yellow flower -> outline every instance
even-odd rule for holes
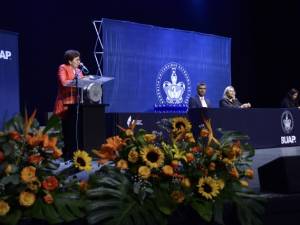
[[[195,158],[193,153],[187,153],[186,156],[187,162],[190,162],[194,160]]]
[[[181,159],[185,160],[186,161],[187,161],[186,152],[185,150],[182,150],[178,148],[176,144],[174,144],[173,147],[172,151],[174,159],[180,160]]]
[[[185,198],[184,193],[183,193],[179,191],[173,191],[171,195],[172,199],[177,203],[181,203],[183,202]]]
[[[225,186],[225,183],[223,179],[220,179],[216,180],[216,181],[221,191]]]
[[[73,157],[74,165],[80,170],[90,171],[92,169],[92,165],[91,163],[92,159],[88,154],[87,152],[79,150],[78,150],[74,153]]]
[[[141,156],[143,160],[146,164],[147,165],[151,168],[159,168],[164,162],[164,155],[160,148],[157,147],[153,145],[149,145],[149,146],[144,147],[141,152]]]
[[[163,173],[168,176],[172,176],[174,173],[173,168],[169,165],[165,165],[162,169]]]
[[[248,181],[244,180],[241,180],[239,181],[242,187],[248,187],[249,186]]]
[[[125,133],[127,135],[125,136],[132,137],[134,134],[133,130],[129,129],[126,129]]]
[[[145,134],[144,136],[144,140],[149,143],[153,143],[155,141],[156,137],[156,135],[154,134]]]
[[[185,133],[190,132],[192,127],[190,122],[186,118],[182,117],[176,117],[172,119],[172,123],[173,133],[177,134],[180,133]]]
[[[143,179],[145,179],[149,178],[150,174],[151,176],[151,171],[149,167],[145,166],[141,166],[140,168],[139,166],[138,173]]]
[[[26,166],[28,167],[24,167],[21,172],[21,178],[23,182],[28,183],[36,180],[37,179],[36,174],[36,168],[32,166]]]
[[[10,207],[7,202],[3,201],[4,200],[0,200],[0,216],[4,216],[9,212],[10,208]]]
[[[129,154],[128,155],[128,161],[132,163],[136,163],[137,162],[139,157],[139,153],[135,150],[130,150]]]
[[[208,200],[210,199],[211,200],[219,194],[219,190],[220,188],[216,180],[215,180],[211,177],[202,177],[201,179],[200,177],[197,187],[198,187],[198,191],[202,196]]]
[[[193,143],[195,143],[195,140],[192,133],[188,132],[190,133],[186,133],[185,136],[185,138],[188,142]]]
[[[27,207],[28,207],[34,204],[34,203],[36,199],[36,197],[34,193],[24,191],[20,193],[19,200],[20,205]]]
[[[128,169],[128,164],[126,160],[121,159],[121,160],[118,161],[116,167],[120,169],[124,169],[122,170],[127,169]]]
[[[185,178],[181,181],[181,185],[185,188],[190,188],[191,186],[191,184],[189,178]]]
[[[5,171],[5,172],[7,175],[13,172],[13,165],[12,164],[8,164],[7,166],[6,164]]]

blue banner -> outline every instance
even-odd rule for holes
[[[20,109],[19,100],[19,70],[18,47],[18,35],[12,32],[2,31],[0,29],[0,130],[2,127],[4,122],[14,115],[14,114],[19,113],[19,107]]]
[[[207,96],[211,101],[213,107],[218,107],[218,102],[222,96],[224,88],[231,84],[231,39],[229,38],[195,32],[172,29],[158,27],[117,20],[103,19],[102,30],[104,50],[103,63],[103,71],[105,76],[112,76],[116,78],[111,82],[104,84],[104,103],[110,104],[107,111],[112,112],[149,112],[154,111],[154,105],[165,105],[186,106],[188,102],[189,97],[196,95],[196,87],[198,82],[205,82],[207,85]]]

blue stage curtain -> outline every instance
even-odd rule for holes
[[[231,83],[231,38],[180,30],[164,28],[148,25],[139,24],[130,22],[107,19],[103,19],[103,41],[104,49],[103,68],[105,76],[114,76],[114,80],[104,85],[104,103],[110,104],[107,111],[112,112],[146,112],[153,111],[153,106],[159,102],[157,95],[158,88],[161,94],[161,98],[165,100],[167,96],[162,87],[163,81],[168,81],[171,83],[172,66],[166,67],[166,65],[177,65],[177,83],[182,81],[185,85],[182,104],[187,104],[189,95],[194,96],[196,93],[196,86],[198,82],[203,81],[207,84],[208,89],[207,96],[211,101],[214,107],[218,107],[218,102],[222,96],[224,88]],[[190,80],[190,86],[186,80],[185,71]],[[157,87],[158,81],[161,81],[160,87]],[[163,80],[157,80],[161,76]]]
[[[2,128],[4,121],[8,120],[10,117],[19,112],[19,73],[18,50],[18,35],[12,32],[2,31],[0,29],[0,129]]]

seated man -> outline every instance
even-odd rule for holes
[[[223,97],[220,101],[219,104],[220,108],[251,108],[251,104],[249,103],[241,104],[237,98],[236,99],[236,94],[235,89],[231,86],[229,86],[225,88],[224,92]]]
[[[189,108],[206,108],[210,107],[210,102],[206,97],[205,99],[206,89],[206,84],[204,83],[199,83],[197,86],[197,95],[193,96],[195,97],[190,97],[189,102]]]

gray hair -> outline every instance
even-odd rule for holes
[[[228,99],[227,93],[231,90],[233,90],[235,93],[235,90],[233,86],[227,86],[224,90],[223,94],[223,98]]]

